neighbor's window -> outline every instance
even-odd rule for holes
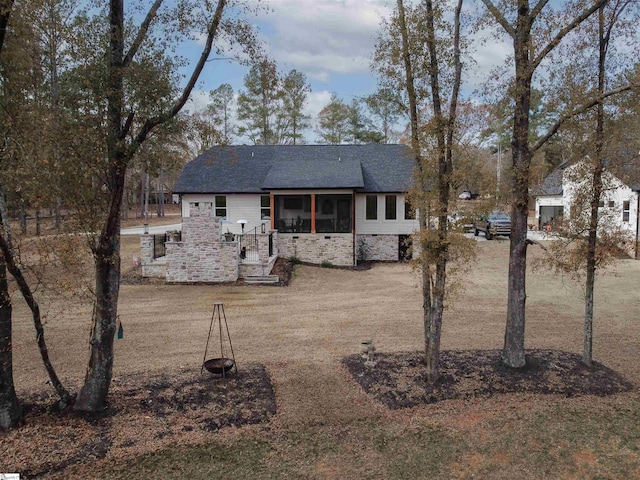
[[[404,219],[407,220],[413,220],[415,217],[415,213],[412,208],[411,204],[408,199],[409,198],[405,197],[404,202]]]
[[[623,204],[623,210],[622,221],[628,223],[630,220],[630,201],[624,201]]]
[[[226,196],[215,196],[215,216],[218,217],[227,217],[227,200]]]
[[[397,203],[397,195],[385,195],[385,220],[395,220],[397,217],[396,207]]]
[[[377,195],[366,195],[366,220],[377,220]]]
[[[603,208],[604,206],[604,201],[602,200],[600,201],[599,202],[599,208]]]
[[[261,195],[261,219],[265,219],[270,217],[271,213],[270,208],[270,195]]]
[[[608,207],[610,208],[614,208],[615,206],[615,202],[613,201],[608,201]]]

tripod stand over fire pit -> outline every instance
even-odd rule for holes
[[[221,375],[225,377],[229,371],[233,369],[237,374],[237,365],[235,359],[223,303],[221,302],[215,302],[212,314],[211,320],[201,371],[206,368],[210,373]],[[218,334],[220,343],[220,356],[207,360],[208,347],[211,339],[212,334]],[[228,343],[227,348],[231,355],[231,358],[225,356],[225,343]],[[224,321],[226,333],[226,337],[223,333],[222,321]]]

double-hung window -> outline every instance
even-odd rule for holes
[[[223,195],[215,195],[215,216],[220,217],[227,218],[227,197]]]
[[[270,207],[270,195],[261,195],[261,219],[265,220],[269,218],[271,214]]]
[[[630,219],[630,201],[623,201],[622,218],[623,222],[629,223]]]

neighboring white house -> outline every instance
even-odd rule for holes
[[[408,204],[406,192],[411,188],[414,163],[409,151],[404,145],[365,145],[239,146],[214,147],[186,165],[173,191],[181,196],[183,225],[180,245],[168,245],[164,259],[154,259],[152,263],[165,262],[165,276],[172,281],[218,281],[213,277],[202,273],[203,252],[208,252],[206,261],[211,263],[211,242],[230,242],[238,245],[238,276],[242,277],[249,264],[258,265],[254,270],[269,273],[275,257],[294,257],[304,262],[345,266],[355,265],[358,260],[398,261],[407,255],[411,235],[418,227],[415,213]],[[143,252],[143,268],[151,265]],[[234,277],[226,268],[223,280]],[[223,252],[228,259],[229,248],[213,250]],[[189,275],[190,270],[198,271],[197,278]],[[177,269],[175,261],[178,257],[182,263]],[[217,232],[213,238],[209,235],[213,229]],[[202,229],[203,222],[211,226]]]
[[[544,181],[539,192],[535,193],[536,209],[535,213],[538,226],[541,230],[560,216],[570,220],[571,210],[580,176],[577,172],[584,166],[582,161],[571,165],[565,162],[550,174]],[[635,241],[633,252],[636,258],[639,258],[638,241],[640,233],[640,184],[634,184],[628,185],[605,170],[603,177],[605,188],[602,193],[601,208],[608,213],[614,224],[631,235]]]

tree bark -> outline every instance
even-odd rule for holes
[[[124,113],[124,71],[131,62],[159,8],[162,0],[157,0],[149,11],[129,52],[124,56],[124,0],[110,0],[109,16],[110,30],[107,100],[107,149],[109,168],[106,178],[106,184],[109,194],[106,220],[94,249],[96,284],[96,299],[90,345],[91,351],[85,382],[76,399],[73,410],[89,413],[97,413],[105,408],[112,375],[113,359],[113,346],[116,322],[120,280],[120,219],[127,166],[130,160],[155,127],[175,117],[186,103],[210,54],[226,2],[219,0],[207,34],[205,46],[188,82],[180,96],[169,110],[158,116],[146,120],[132,142],[127,145],[126,140],[133,123],[133,112],[127,117]]]
[[[111,0],[109,13],[110,31],[109,69],[107,100],[107,148],[110,166],[107,177],[107,187],[110,194],[106,220],[94,251],[96,286],[96,300],[93,317],[93,328],[90,342],[91,350],[89,363],[84,384],[76,399],[74,410],[82,412],[95,413],[106,408],[106,402],[112,376],[114,335],[116,327],[118,298],[120,282],[120,217],[127,162],[123,116],[124,97],[123,90],[124,48],[124,7],[123,0]]]
[[[0,234],[0,256],[2,256],[6,268],[14,278],[26,303],[32,312],[37,341],[43,363],[51,381],[59,396],[60,400],[60,407],[64,409],[68,404],[71,397],[60,381],[50,360],[44,336],[44,328],[41,319],[39,306],[27,281],[15,260],[11,239],[11,231],[7,222],[8,215],[2,187],[0,185],[0,227],[5,232]]]
[[[513,160],[513,174],[512,199],[508,287],[507,319],[502,359],[507,366],[517,368],[525,366],[525,344],[526,265],[527,247],[527,226],[529,195],[529,170],[531,159],[531,153],[529,147],[529,117],[532,74],[529,55],[530,49],[530,23],[528,1],[519,1],[517,24],[514,39],[516,77],[514,122],[512,142]]]
[[[22,413],[21,407],[16,394],[13,379],[12,344],[12,309],[11,300],[8,289],[8,285],[6,269],[4,257],[0,254],[0,431],[7,430],[18,426]]]
[[[582,362],[591,367],[593,356],[593,328],[594,306],[594,295],[596,268],[598,209],[603,188],[602,179],[604,167],[603,149],[604,145],[604,104],[602,100],[597,104],[595,139],[595,155],[592,180],[592,191],[587,251],[585,295],[584,340],[583,356]],[[605,65],[609,34],[605,34],[604,7],[601,7],[598,12],[598,30],[599,46],[598,69],[598,96],[600,97],[604,94],[605,84]]]

